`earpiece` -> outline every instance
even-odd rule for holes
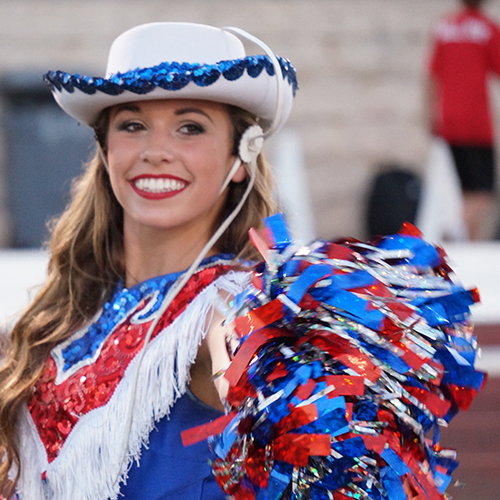
[[[238,155],[219,192],[219,195],[222,194],[231,181],[233,177],[243,162],[246,166],[247,173],[251,175],[256,169],[256,161],[258,156],[262,149],[264,141],[264,133],[262,129],[259,125],[254,125],[247,128],[241,137],[238,149]]]
[[[246,129],[240,140],[238,152],[239,152],[239,156],[242,162],[248,164],[255,162],[262,149],[264,142],[264,133],[262,129],[259,125],[252,125]]]

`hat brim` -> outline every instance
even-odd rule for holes
[[[92,126],[102,110],[117,104],[144,100],[165,99],[201,99],[234,105],[246,110],[265,121],[272,121],[276,111],[278,98],[278,87],[273,65],[268,56],[255,55],[240,59],[224,61],[209,65],[181,63],[163,63],[155,67],[138,69],[124,73],[118,73],[107,78],[82,76],[56,71],[48,72],[44,78],[51,88],[56,100],[63,110],[80,122]],[[296,71],[288,60],[278,57],[283,76],[283,107],[279,126],[285,122],[291,110],[293,99],[297,88]]]

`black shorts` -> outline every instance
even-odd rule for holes
[[[495,187],[495,171],[496,167],[495,158],[495,152],[493,146],[476,146],[450,145],[458,175],[460,179],[461,185],[463,191],[493,191]]]

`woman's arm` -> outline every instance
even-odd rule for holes
[[[232,352],[236,346],[235,342],[236,338],[232,322],[224,323],[224,318],[217,310],[216,312],[205,340],[210,355],[211,369],[211,379],[221,401],[224,402],[228,391],[228,383],[224,376],[225,371],[229,365],[231,360],[230,351]]]
[[[438,83],[436,79],[433,75],[428,75],[424,83],[424,107],[423,114],[424,124],[427,130],[431,133],[435,133],[438,128],[439,113],[438,108]]]
[[[213,315],[210,319],[210,323],[207,334],[199,348],[196,360],[191,369],[191,376],[190,389],[201,400],[214,408],[222,410],[228,389],[228,382],[223,376],[231,360],[230,352],[233,352],[237,345],[237,339],[232,322],[225,323],[225,316],[220,310],[216,308]],[[223,291],[219,292],[222,302],[228,302],[229,296]]]

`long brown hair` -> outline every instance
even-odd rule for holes
[[[0,495],[3,486],[6,495],[12,495],[19,476],[20,454],[16,425],[21,405],[25,402],[43,370],[46,359],[53,347],[69,337],[72,333],[96,315],[120,279],[124,279],[123,212],[112,190],[107,171],[97,151],[82,176],[73,183],[71,201],[61,217],[52,224],[52,234],[49,245],[50,256],[47,281],[12,330],[10,343],[0,374],[0,455],[2,459],[0,466]],[[217,244],[221,252],[232,253],[246,259],[257,258],[256,251],[249,245],[248,230],[252,227],[260,228],[262,219],[275,211],[272,174],[264,156],[260,155],[257,162],[258,170],[254,187],[241,211]],[[242,133],[257,120],[252,115],[236,107],[227,106],[234,129],[234,155],[237,149]],[[246,180],[240,183],[231,183],[225,204],[220,215],[221,221],[231,211],[241,198],[247,184]],[[105,153],[110,110],[105,110],[96,122],[95,128],[96,138]],[[8,474],[14,465],[18,477],[11,483],[8,479]]]

